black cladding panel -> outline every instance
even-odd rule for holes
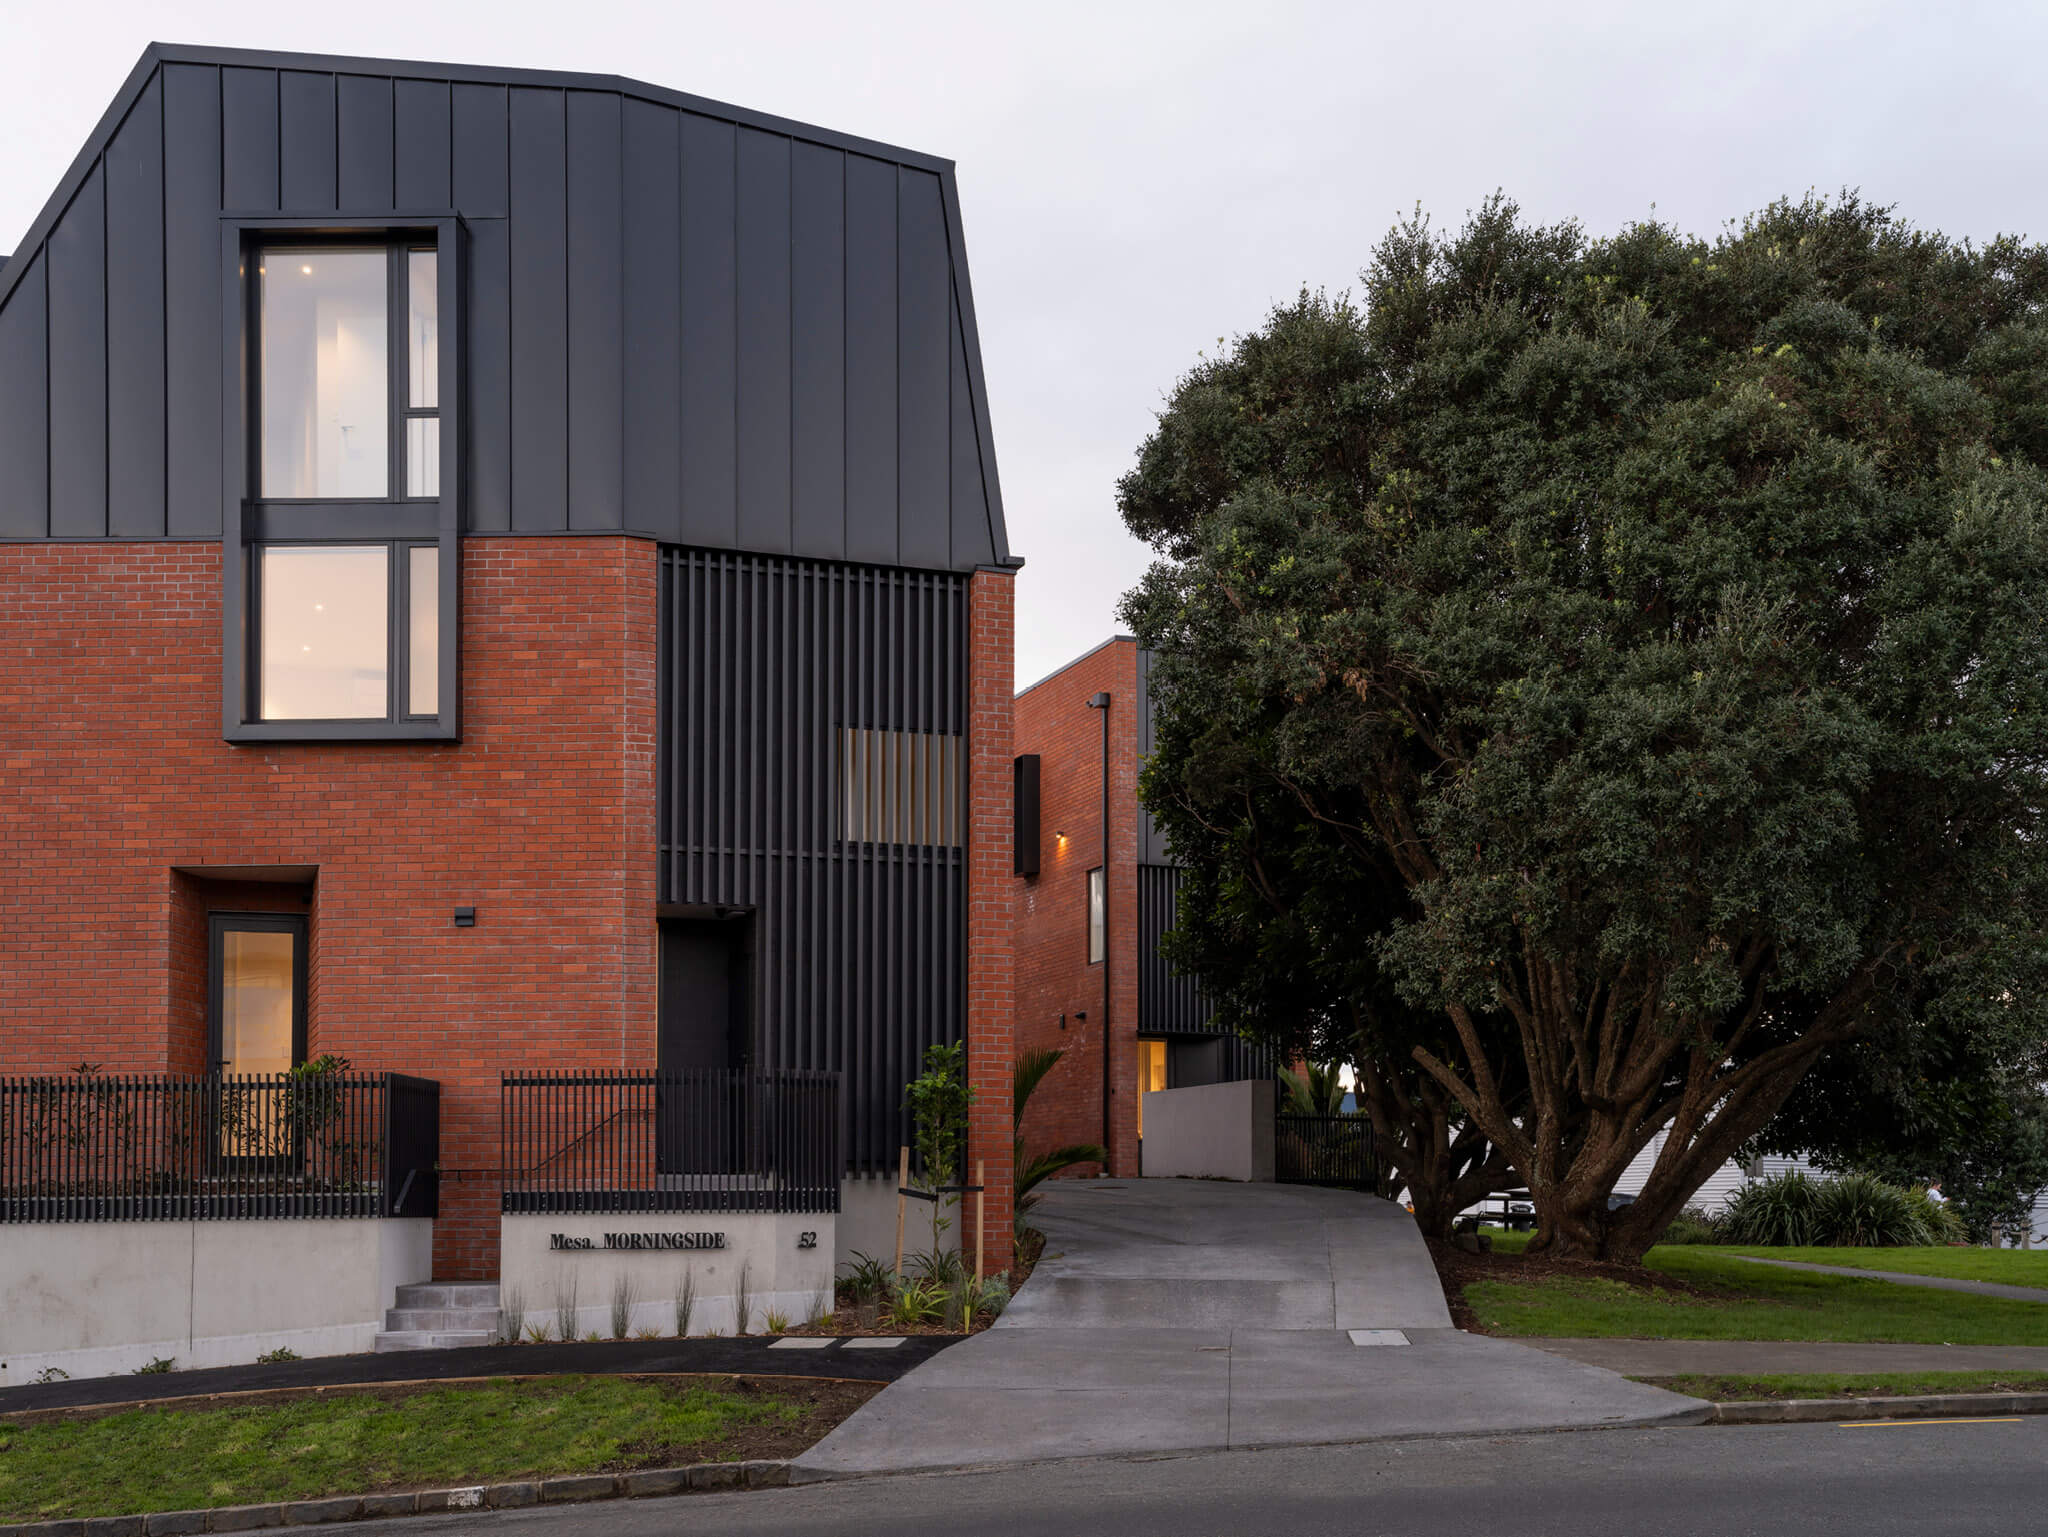
[[[218,538],[222,527],[222,215],[358,219],[455,213],[466,225],[466,502],[472,532],[624,531],[698,546],[959,572],[1009,562],[953,170],[945,162],[617,78],[153,45],[0,278],[0,399],[21,403],[0,431],[0,537]]]

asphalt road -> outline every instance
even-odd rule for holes
[[[2007,1423],[1713,1428],[1581,1432],[1042,1465],[989,1472],[880,1478],[767,1491],[379,1523],[378,1533],[450,1532],[494,1537],[647,1537],[676,1533],[775,1533],[803,1537],[900,1537],[904,1532],[1000,1533],[1010,1537],[1190,1537],[1277,1533],[1292,1537],[1465,1537],[1469,1533],[1511,1531],[1518,1537],[1796,1537],[2011,1534],[2048,1530],[2048,1416]]]

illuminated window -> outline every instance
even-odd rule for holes
[[[958,846],[962,841],[963,739],[956,735],[842,728],[839,738],[841,836],[845,841],[887,844]]]

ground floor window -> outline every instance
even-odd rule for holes
[[[1145,1101],[1146,1094],[1166,1089],[1167,1083],[1166,1043],[1162,1040],[1141,1040],[1137,1043],[1139,1054],[1137,1112],[1137,1135],[1142,1139]]]

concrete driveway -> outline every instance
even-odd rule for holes
[[[798,1480],[1091,1456],[1154,1454],[1508,1431],[1691,1422],[1704,1405],[1556,1355],[1453,1329],[1434,1268],[1410,1215],[1389,1203],[1356,1194],[1294,1186],[1171,1180],[1057,1182],[1033,1216],[1048,1238],[1045,1256],[998,1325],[914,1369],[796,1462]]]

